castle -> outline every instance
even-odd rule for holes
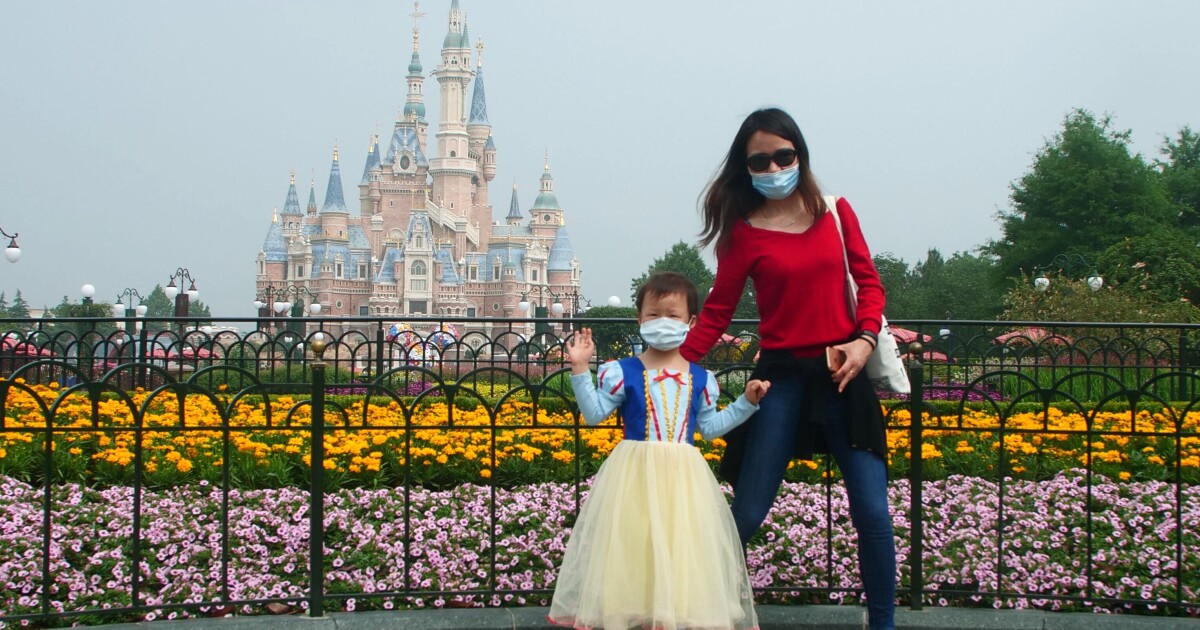
[[[420,3],[414,3],[413,51],[407,74],[407,98],[385,146],[377,133],[371,140],[358,190],[359,210],[353,215],[345,203],[338,150],[335,145],[324,202],[318,210],[314,180],[305,209],[300,206],[293,172],[282,212],[275,211],[256,265],[260,316],[268,315],[274,300],[293,302],[293,315],[304,314],[305,297],[320,304],[322,318],[369,316],[401,320],[409,316],[485,318],[557,315],[578,308],[579,264],[573,254],[547,159],[542,169],[539,194],[527,215],[520,210],[515,180],[508,213],[503,221],[494,221],[489,189],[495,176],[497,150],[486,108],[481,41],[473,67],[468,31],[458,0],[452,0],[440,61],[431,76],[438,82],[440,107],[435,154],[427,145],[429,129],[423,97],[425,81],[418,51]],[[491,329],[477,324],[469,328]]]

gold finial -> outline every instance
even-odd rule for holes
[[[481,36],[477,40],[476,48],[477,50],[477,66],[482,68],[482,58],[484,47]]]
[[[335,138],[335,142],[333,152],[333,159],[335,162],[338,161],[338,152],[339,154],[338,148],[337,141]]]
[[[414,9],[412,14],[410,14],[413,18],[413,49],[414,53],[418,51],[419,28],[418,24],[420,18],[425,16],[426,14],[419,11],[419,1],[414,1]]]
[[[515,177],[514,178],[512,186],[513,190],[516,191],[517,189],[517,181]]]
[[[295,184],[295,170],[293,166],[291,170],[290,180],[290,184],[294,186]]]
[[[374,146],[374,142],[375,138],[374,135],[369,134],[368,143],[368,154],[370,154],[371,153]]]
[[[545,172],[549,172],[549,168],[548,147],[545,151],[545,159],[544,168]]]
[[[273,209],[272,223],[277,223],[279,222],[279,218],[277,209],[276,205]]]

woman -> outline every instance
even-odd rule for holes
[[[807,146],[795,121],[780,109],[765,109],[750,113],[738,131],[721,168],[703,195],[702,211],[705,225],[700,245],[715,244],[718,265],[715,284],[681,350],[688,361],[699,361],[728,326],[748,278],[752,279],[760,318],[761,356],[752,378],[772,381],[772,390],[738,436],[732,433],[722,471],[734,484],[733,514],[743,546],[761,526],[776,497],[789,460],[819,452],[831,453],[845,480],[852,518],[859,540],[859,565],[868,602],[870,628],[893,628],[896,561],[894,539],[888,507],[884,423],[879,402],[868,379],[859,376],[878,339],[885,294],[852,207],[842,198],[828,208],[810,170]],[[850,270],[858,286],[856,315],[850,313],[842,242],[830,211],[840,216]]]

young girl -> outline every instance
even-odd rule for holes
[[[678,350],[699,312],[697,289],[686,277],[675,273],[654,273],[641,288],[636,299],[640,332],[650,348],[640,355],[602,365],[599,372],[600,391],[594,387],[588,367],[595,348],[590,329],[581,329],[566,348],[572,367],[571,383],[583,417],[590,426],[603,421],[615,408],[621,408],[625,435],[598,471],[574,527],[558,577],[549,615],[550,622],[577,628],[729,629],[757,629],[752,593],[737,532],[728,504],[704,458],[693,445],[693,433],[698,429],[705,438],[718,437],[748,419],[770,384],[756,379],[747,383],[744,395],[723,410],[717,411],[718,384],[711,373],[683,359]]]

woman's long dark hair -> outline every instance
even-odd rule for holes
[[[799,196],[808,212],[817,218],[826,210],[819,188],[811,171],[807,145],[796,122],[788,113],[776,108],[766,108],[752,112],[744,121],[734,138],[728,153],[714,178],[702,193],[701,211],[705,220],[700,242],[702,247],[714,242],[718,256],[727,249],[734,222],[745,218],[766,200],[753,186],[746,164],[746,152],[749,139],[755,132],[762,131],[776,135],[793,143],[799,163],[799,181],[794,195]]]

